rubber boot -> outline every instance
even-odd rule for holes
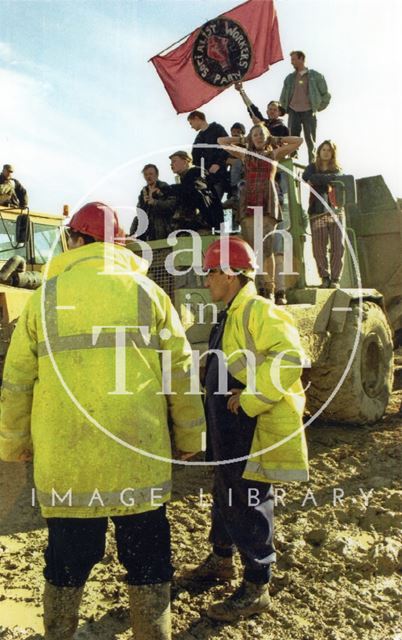
[[[210,582],[214,581],[223,582],[229,581],[237,577],[237,572],[233,557],[226,557],[220,556],[212,552],[207,557],[201,564],[197,565],[192,564],[184,565],[184,567],[180,577],[186,580],[192,580],[198,582]]]
[[[171,640],[170,583],[166,583],[149,585],[128,585],[131,624],[135,640]]]
[[[85,587],[58,587],[46,582],[43,598],[44,612],[44,623],[45,633],[44,638],[47,640],[73,640],[73,636],[78,627],[79,615],[79,608],[83,592]]]
[[[256,584],[243,580],[242,584],[229,598],[222,602],[210,606],[207,612],[207,616],[214,620],[227,622],[234,621],[240,618],[246,618],[265,611],[269,608],[270,602],[270,598],[268,588],[268,584]]]

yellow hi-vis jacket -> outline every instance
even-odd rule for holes
[[[258,419],[250,453],[243,475],[245,479],[269,482],[308,481],[308,461],[307,448],[302,418],[305,402],[305,397],[300,379],[302,368],[303,354],[298,333],[291,316],[284,309],[257,295],[255,284],[251,282],[242,288],[229,307],[222,343],[222,348],[227,360],[227,366],[231,374],[246,386],[240,396],[240,405],[247,415]]]
[[[179,450],[193,452],[201,450],[202,434],[205,430],[203,406],[199,395],[184,395],[190,390],[192,353],[179,318],[167,294],[145,275],[147,263],[124,248],[109,244],[92,243],[52,259],[44,284],[30,298],[14,330],[5,365],[1,401],[0,458],[14,462],[27,449],[33,451],[35,483],[43,517],[95,517],[138,513],[156,508],[169,499],[171,490],[171,440],[168,427],[168,405],[172,419],[174,443]]]

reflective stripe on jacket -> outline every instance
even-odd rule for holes
[[[301,380],[303,354],[297,329],[288,312],[257,295],[254,283],[249,282],[238,294],[230,306],[223,337],[223,349],[230,373],[247,387],[240,395],[240,405],[247,415],[257,418],[257,425],[250,452],[251,456],[246,465],[244,475],[246,479],[270,482],[303,481],[308,480],[308,463],[307,448],[302,419],[305,401]]]
[[[122,246],[93,243],[58,256],[51,261],[45,283],[29,300],[17,324],[6,359],[1,402],[0,455],[3,460],[18,460],[23,450],[34,450],[34,474],[38,497],[44,517],[94,517],[108,515],[122,515],[150,510],[169,499],[171,479],[171,444],[168,426],[168,403],[173,423],[173,437],[177,448],[188,452],[201,450],[201,435],[205,430],[203,407],[199,396],[184,394],[190,387],[191,351],[178,316],[167,295],[146,276],[146,263]],[[168,354],[172,396],[162,394],[162,349]],[[110,274],[105,267],[104,250],[114,258],[114,270],[121,272]]]

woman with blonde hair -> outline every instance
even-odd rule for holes
[[[341,172],[337,157],[337,147],[331,140],[325,140],[319,145],[315,162],[310,164],[305,170],[302,177],[311,186],[308,213],[310,218],[313,252],[319,274],[322,280],[322,288],[339,288],[342,270],[344,250],[344,210],[337,206],[335,189],[333,183]],[[328,244],[330,244],[330,267],[328,263]]]
[[[241,158],[244,164],[245,176],[245,183],[240,196],[239,219],[242,237],[255,249],[258,256],[258,243],[255,247],[255,231],[261,229],[263,240],[263,258],[262,262],[263,272],[260,290],[268,298],[274,300],[275,265],[273,251],[273,234],[277,224],[281,219],[281,215],[277,190],[275,184],[275,176],[278,162],[295,151],[302,144],[303,139],[299,137],[289,136],[281,138],[271,136],[264,123],[258,123],[252,127],[247,137],[243,136],[231,136],[218,138],[218,144],[230,147],[237,145],[246,146],[246,149],[230,149],[231,155]],[[262,217],[261,228],[255,217],[261,215],[262,210]]]

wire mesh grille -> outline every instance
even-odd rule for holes
[[[151,266],[148,273],[149,277],[157,283],[167,294],[173,301],[174,295],[174,276],[168,273],[165,267],[165,261],[167,256],[171,253],[171,249],[153,249],[153,258]]]

